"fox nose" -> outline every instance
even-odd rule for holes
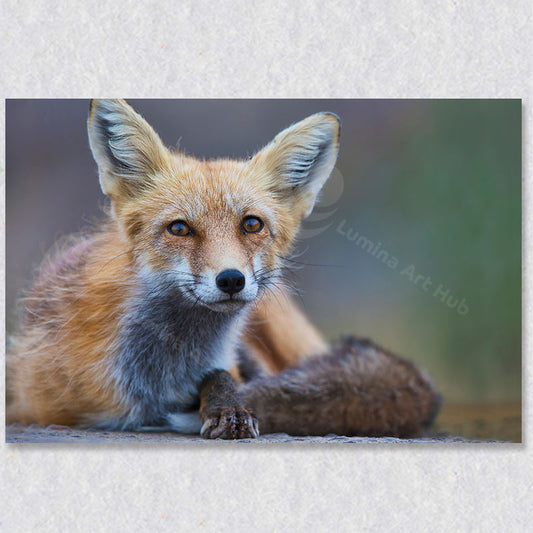
[[[216,283],[219,289],[229,294],[230,296],[240,291],[244,288],[245,284],[245,277],[240,271],[236,270],[225,270],[219,274],[216,278]]]

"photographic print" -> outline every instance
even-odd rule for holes
[[[259,442],[463,442],[521,442],[521,100],[197,100],[10,100],[6,101],[6,438],[7,442],[202,442],[220,440]]]

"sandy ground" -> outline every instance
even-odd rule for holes
[[[322,437],[292,437],[286,434],[273,434],[263,435],[256,439],[245,439],[231,442],[236,443],[251,442],[255,444],[302,443],[393,443],[401,444],[418,443],[466,443],[521,442],[521,405],[517,403],[496,405],[444,405],[430,433],[423,437],[410,439],[361,437],[348,437],[333,435]],[[13,424],[6,426],[6,443],[193,443],[206,444],[214,441],[203,440],[197,435],[182,435],[170,432],[152,433],[119,432],[72,429],[64,429],[60,426],[41,427],[36,425],[27,426]]]
[[[205,440],[196,435],[182,435],[170,432],[152,433],[119,432],[67,429],[60,429],[51,427],[27,426],[14,424],[6,426],[6,443],[175,443],[180,444],[185,443],[206,444],[214,441]],[[392,437],[375,438],[369,437],[348,437],[333,435],[329,435],[322,437],[293,437],[286,434],[263,435],[256,439],[244,439],[237,441],[230,441],[236,444],[245,443],[263,444],[278,443],[393,443],[401,444],[418,443],[433,443],[498,442],[486,440],[474,440],[456,436],[447,436],[439,435],[409,439],[400,439]]]

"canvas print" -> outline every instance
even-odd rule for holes
[[[521,442],[521,101],[515,100],[13,100],[6,101],[6,441],[11,442],[164,442],[247,441],[396,442]]]

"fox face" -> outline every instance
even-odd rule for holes
[[[337,157],[340,125],[337,117],[330,113],[317,113],[279,133],[273,141],[248,160],[221,160],[206,161],[168,150],[148,123],[123,100],[95,100],[91,104],[88,126],[91,149],[98,165],[102,191],[111,198],[114,216],[128,241],[144,281],[154,288],[176,291],[192,306],[201,305],[219,313],[237,310],[256,299],[262,292],[275,287],[283,262],[290,250],[302,219],[310,213],[320,190],[332,171]]]

